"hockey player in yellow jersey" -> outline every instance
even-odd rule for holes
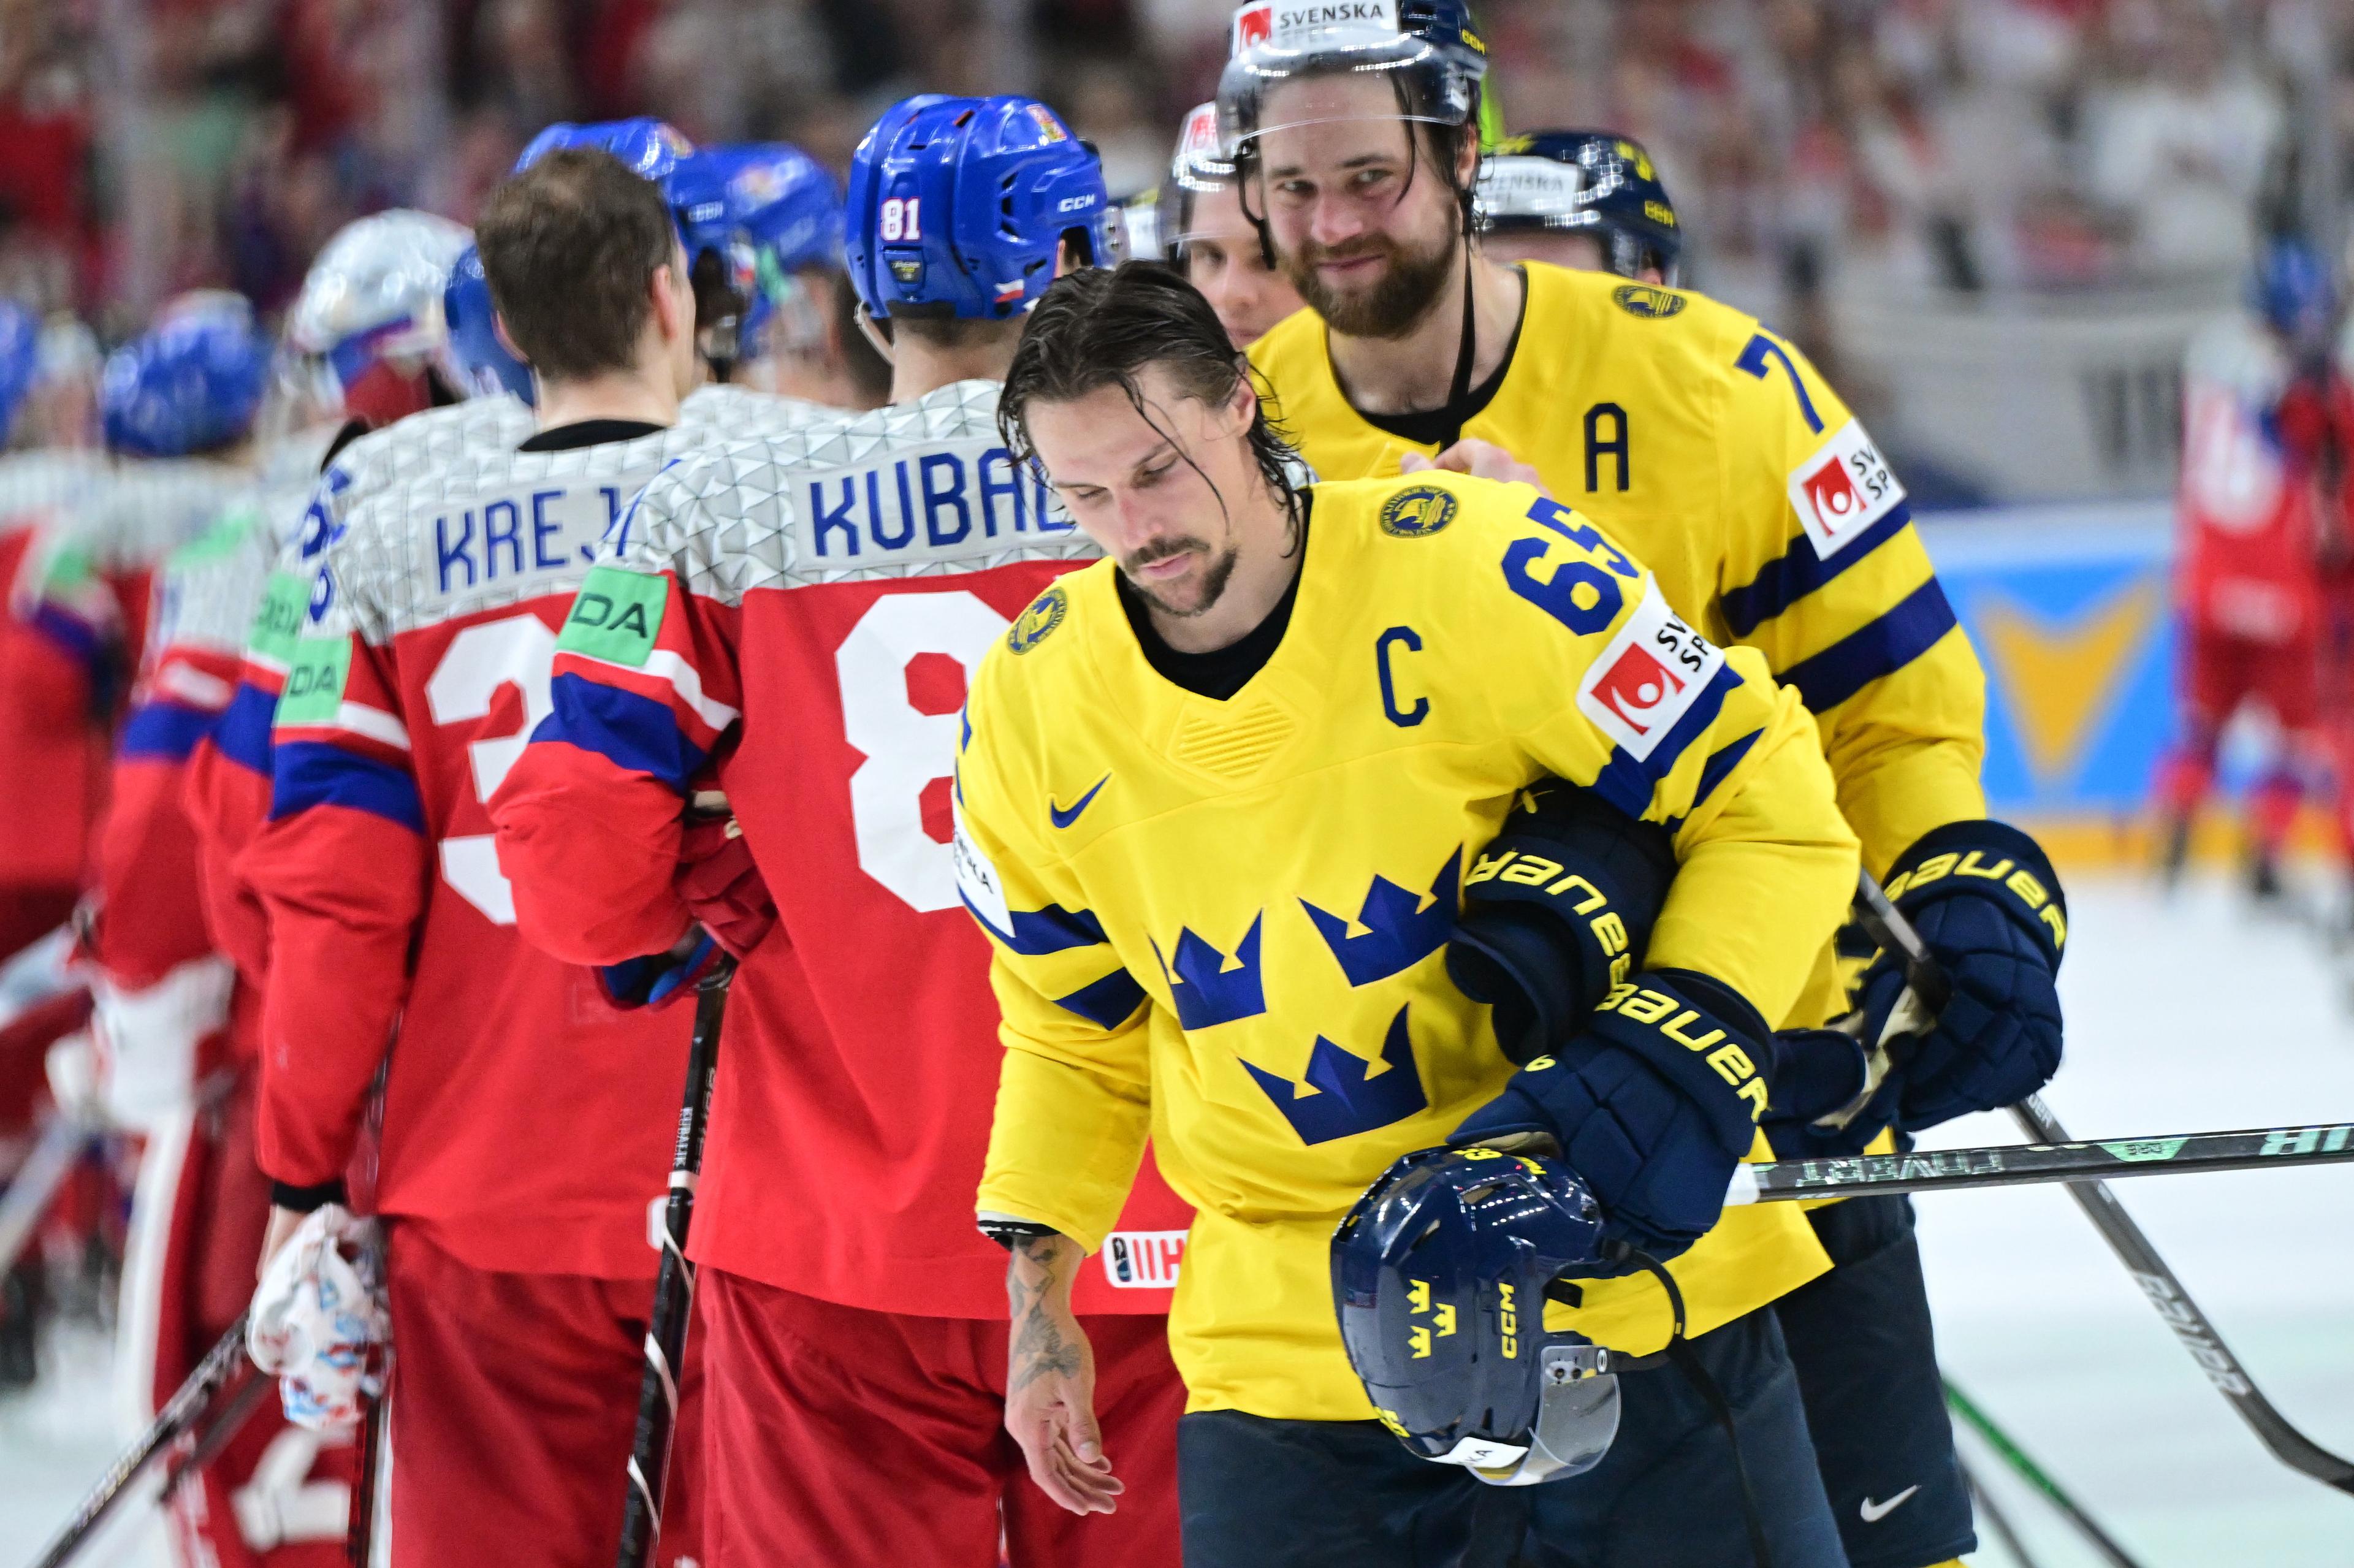
[[[2022,864],[2055,890],[2048,863],[2025,834],[1982,819],[1982,675],[1911,524],[1903,491],[1874,442],[1801,353],[1751,318],[1697,294],[1665,286],[1681,231],[1642,149],[1617,138],[1543,134],[1506,142],[1483,162],[1472,133],[1484,58],[1446,36],[1447,5],[1414,2],[1337,27],[1280,6],[1262,24],[1241,15],[1220,105],[1244,197],[1270,255],[1310,302],[1250,350],[1306,460],[1327,478],[1383,474],[1430,465],[1487,472],[1522,472],[1608,527],[1657,573],[1669,603],[1711,637],[1755,647],[1815,715],[1866,866],[1901,888],[1921,869]],[[1839,1270],[1792,1301],[1787,1319],[1828,1484],[1855,1568],[1921,1568],[1970,1549],[1970,1517],[1940,1395],[1908,1205],[1878,1199],[1812,1216]],[[1903,892],[1970,992],[1844,1130],[1812,1128],[1816,1107],[1777,1107],[1784,1142],[1806,1152],[1840,1150],[1892,1122],[1906,1129],[2014,1099],[2045,1081],[2058,1062],[2057,939],[2041,943],[1983,883],[1933,914],[1926,891]],[[1478,234],[1518,204],[1507,227],[1595,236],[1602,272],[1489,260]],[[1790,1024],[1823,1022],[1847,1006],[1829,950]],[[1866,1029],[1879,1028],[1903,988],[1885,959],[1865,977]],[[1485,169],[1491,200],[1474,203],[1474,175]]]
[[[980,1206],[985,1228],[1015,1247],[1009,1421],[1043,1487],[1075,1510],[1111,1505],[1118,1489],[1094,1434],[1086,1355],[1064,1300],[1081,1253],[1100,1245],[1150,1137],[1164,1174],[1198,1208],[1171,1328],[1190,1394],[1179,1454],[1189,1564],[1451,1563],[1487,1490],[1467,1470],[1419,1461],[1383,1431],[1341,1350],[1327,1269],[1334,1224],[1394,1156],[1436,1143],[1525,1081],[1579,1077],[1543,1056],[1517,1075],[1490,1016],[1450,980],[1458,894],[1507,880],[1617,886],[1602,861],[1484,854],[1522,789],[1554,776],[1629,831],[1672,835],[1673,882],[1653,920],[1633,908],[1592,972],[1677,997],[1675,1060],[1661,1066],[1657,1037],[1592,1050],[1592,1114],[1550,1127],[1571,1153],[1608,1143],[1594,1187],[1618,1234],[1672,1263],[1696,1345],[1740,1414],[1744,1455],[1777,1563],[1802,1568],[1841,1562],[1790,1373],[1761,1307],[1824,1266],[1801,1215],[1720,1207],[1735,1160],[1763,1152],[1753,1121],[1786,1064],[1766,1020],[1787,1012],[1848,903],[1856,855],[1806,715],[1753,650],[1720,651],[1670,613],[1650,576],[1589,524],[1530,487],[1445,474],[1294,488],[1248,382],[1205,300],[1150,265],[1061,279],[1034,312],[1000,408],[1011,449],[1035,457],[1079,524],[1111,556],[1035,600],[976,675],[958,768],[960,891],[993,938],[1006,1057]],[[1673,1536],[1690,1551],[1645,1562],[1721,1563],[1743,1550],[1744,1512],[1722,1445],[1687,1441],[1709,1420],[1695,1393],[1662,1377],[1636,1395],[1606,1467],[1566,1482],[1628,1549]],[[1659,1349],[1672,1320],[1665,1292],[1649,1277],[1592,1279],[1566,1325],[1628,1354]]]

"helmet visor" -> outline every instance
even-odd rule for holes
[[[1482,170],[1475,196],[1482,228],[1573,228],[1588,226],[1596,220],[1590,207],[1603,192],[1584,167],[1540,156],[1509,155],[1490,157]]]
[[[1279,1],[1245,5],[1235,14],[1230,57],[1216,96],[1222,138],[1230,154],[1256,137],[1304,125],[1358,119],[1409,119],[1458,126],[1469,120],[1485,62],[1467,47],[1401,29],[1397,0],[1341,0],[1321,4]]]

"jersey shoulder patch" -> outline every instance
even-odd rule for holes
[[[1829,559],[1864,535],[1906,500],[1905,490],[1861,422],[1851,417],[1819,448],[1791,472],[1787,486],[1790,502],[1819,558]]]
[[[1577,699],[1580,711],[1637,762],[1648,760],[1681,717],[1698,702],[1725,662],[1723,652],[1669,609],[1655,582],[1647,579],[1643,597],[1580,680]]]

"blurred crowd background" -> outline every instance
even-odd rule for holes
[[[1686,220],[1689,282],[1754,310],[1805,343],[1904,450],[1933,501],[2158,493],[2170,483],[2181,345],[2198,321],[2232,298],[2261,233],[2296,228],[2334,251],[2354,122],[2354,0],[1490,0],[1481,6],[1508,126],[1595,124],[1633,133],[1650,148]],[[549,121],[659,113],[698,140],[788,139],[840,169],[873,114],[908,90],[1032,91],[1055,104],[1103,151],[1116,196],[1155,182],[1184,109],[1210,95],[1225,47],[1227,0],[0,0],[0,293],[86,313],[111,337],[176,290],[226,284],[271,310],[291,299],[315,249],[352,216],[398,204],[467,217],[531,134]],[[1945,429],[1955,402],[2013,407],[2071,403],[2062,436],[1982,407],[1970,429]]]

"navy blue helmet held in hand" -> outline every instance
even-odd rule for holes
[[[911,97],[884,112],[854,155],[848,184],[846,231],[847,267],[862,306],[876,321],[900,314],[1007,320],[1028,310],[1054,281],[1065,240],[1076,240],[1087,265],[1110,265],[1121,258],[1123,221],[1108,196],[1098,158],[1045,104],[1017,96],[955,97],[935,94]]]
[[[1403,1156],[1358,1202],[1335,1232],[1331,1252],[1334,1299],[1345,1350],[1382,1422],[1420,1457],[1465,1467],[1491,1485],[1525,1485],[1580,1473],[1598,1463],[1617,1434],[1620,1404],[1610,1353],[1573,1333],[1548,1334],[1543,1323],[1545,1292],[1556,1278],[1604,1275],[1602,1217],[1583,1182],[1562,1161],[1478,1150],[1430,1149]]]
[[[1498,143],[1482,164],[1477,194],[1479,226],[1487,234],[1545,231],[1589,233],[1599,245],[1604,270],[1639,281],[1649,270],[1669,287],[1678,283],[1682,237],[1675,210],[1647,152],[1634,140],[1613,132],[1591,130],[1548,130],[1516,135]]]

